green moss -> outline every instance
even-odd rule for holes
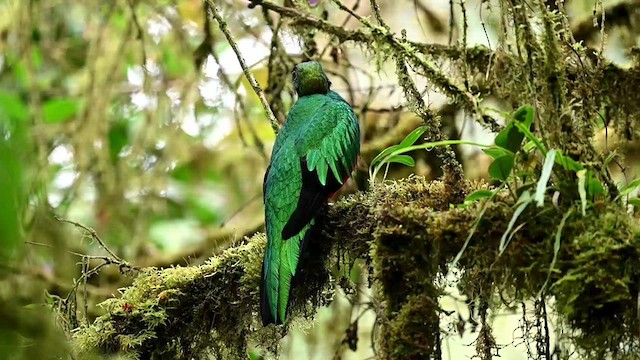
[[[423,307],[421,314],[412,303],[418,296],[422,299],[437,299],[443,292],[441,277],[448,271],[448,264],[461,248],[472,225],[478,215],[479,205],[468,209],[449,208],[447,187],[440,182],[430,182],[414,177],[404,181],[385,184],[374,190],[374,219],[376,226],[373,236],[372,259],[379,298],[384,301],[388,323],[383,323],[381,346],[389,358],[397,358],[398,351],[409,358],[426,354],[423,341],[405,342],[407,329],[412,329],[415,338],[438,339],[439,327],[429,325],[429,320],[438,309],[434,307]],[[560,249],[546,295],[554,299],[559,318],[570,330],[570,338],[582,354],[602,356],[619,354],[625,346],[627,352],[638,347],[636,306],[640,271],[640,241],[635,224],[622,208],[612,205],[604,208],[595,208],[584,217],[577,212],[567,220],[562,232]],[[545,284],[553,255],[556,230],[566,208],[528,209],[521,217],[527,221],[515,234],[502,257],[498,252],[500,240],[513,214],[513,203],[509,198],[499,196],[497,201],[490,204],[459,264],[462,273],[459,289],[472,301],[487,302],[499,295],[499,301],[492,303],[493,307],[534,299]],[[465,193],[487,185],[480,183],[466,183]],[[406,313],[425,321],[420,328],[415,325]]]
[[[593,223],[585,224],[583,219],[577,223],[584,225],[583,231],[568,239],[560,268],[563,272],[551,289],[557,301],[556,308],[575,331],[575,340],[585,352],[593,356],[603,356],[609,352],[615,355],[630,350],[620,348],[618,344],[635,344],[630,347],[638,349],[638,320],[637,307],[640,272],[640,236],[629,221],[628,217],[616,212],[604,212],[590,219]]]
[[[414,176],[404,180],[379,184],[368,193],[355,194],[336,202],[318,221],[320,225],[313,233],[292,294],[290,322],[299,322],[314,316],[317,307],[331,302],[337,278],[347,277],[356,258],[370,266],[377,297],[383,304],[379,345],[382,358],[411,359],[438,358],[440,332],[438,299],[444,292],[443,275],[448,272],[449,263],[461,248],[481,208],[481,203],[465,208],[451,207],[451,199],[459,196],[442,182]],[[288,327],[262,327],[258,321],[258,292],[265,237],[258,233],[243,245],[229,249],[201,266],[145,270],[122,295],[103,304],[108,313],[74,332],[74,348],[78,354],[119,352],[140,358],[244,358],[248,342],[274,354]],[[560,251],[545,294],[550,299],[565,330],[563,341],[571,341],[577,351],[589,358],[620,357],[638,350],[638,319],[636,310],[640,280],[640,236],[635,222],[619,206],[592,207],[584,218],[577,210],[568,218],[562,231]],[[563,215],[571,204],[562,207],[530,208],[520,218],[527,222],[516,231],[504,254],[498,257],[500,239],[513,213],[513,202],[507,194],[500,194],[488,207],[458,265],[462,275],[458,287],[471,301],[488,306],[484,313],[497,307],[535,298],[547,279],[554,250],[555,232]],[[477,354],[485,357],[493,346],[490,326],[483,323],[483,351]],[[465,194],[488,186],[481,182],[461,182],[461,189]]]
[[[256,235],[249,244],[233,248],[203,265],[196,267],[177,267],[163,270],[149,269],[140,274],[131,287],[126,289],[121,298],[107,300],[102,305],[109,311],[89,326],[83,326],[74,333],[74,345],[77,353],[82,354],[97,350],[104,352],[120,352],[143,358],[199,358],[211,352],[221,357],[234,357],[243,354],[256,306],[253,301],[257,292],[256,276],[259,280],[259,264],[265,241],[263,235]]]
[[[428,295],[424,294],[410,297],[397,314],[384,327],[381,336],[381,343],[382,347],[386,352],[386,358],[393,359],[428,359],[434,357],[438,351],[439,345],[439,315],[438,311],[437,298],[433,298]]]

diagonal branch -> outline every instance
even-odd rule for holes
[[[459,103],[466,109],[477,115],[479,122],[494,131],[498,131],[501,127],[495,119],[488,115],[481,112],[478,106],[478,100],[469,92],[459,87],[451,78],[446,75],[424,56],[434,53],[434,55],[449,54],[453,56],[461,54],[461,51],[435,44],[422,44],[398,38],[387,28],[371,24],[368,20],[359,16],[338,0],[332,0],[340,9],[352,15],[367,28],[368,32],[360,30],[349,30],[333,25],[327,21],[292,8],[284,7],[269,1],[257,0],[250,0],[250,8],[260,5],[264,8],[277,13],[284,17],[292,19],[292,26],[305,26],[314,28],[333,36],[340,42],[353,41],[370,47],[374,43],[385,43],[395,55],[404,57],[418,73],[422,74],[434,85],[455,102]]]
[[[206,0],[206,3],[211,14],[217,22],[221,31],[222,31],[233,50],[244,72],[245,76],[251,85],[254,91],[258,97],[261,103],[273,130],[277,134],[279,130],[279,124],[269,104],[263,91],[252,72],[251,72],[238,48],[237,44],[228,30],[226,22],[221,16],[213,0]]]

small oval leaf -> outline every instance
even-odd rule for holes
[[[493,195],[494,191],[489,190],[485,189],[480,189],[468,195],[464,200],[465,204],[467,202],[474,202],[478,200],[490,197]]]
[[[508,154],[509,155],[504,155],[495,159],[489,168],[489,174],[492,178],[503,181],[506,181],[512,170],[514,163],[514,155]]]
[[[495,143],[496,145],[513,153],[516,153],[520,148],[524,136],[511,121],[495,138]]]
[[[534,110],[532,106],[528,105],[524,105],[517,110],[514,115],[514,120],[515,120],[522,123],[528,128],[533,124],[534,118]]]
[[[387,161],[390,163],[399,163],[410,167],[414,167],[415,166],[415,162],[413,158],[411,156],[407,155],[398,155],[394,156]]]

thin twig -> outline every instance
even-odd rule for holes
[[[209,26],[205,24],[206,34],[208,34],[209,47],[210,53],[216,62],[220,66],[219,75],[221,80],[235,96],[236,106],[234,106],[234,117],[236,121],[236,126],[238,130],[239,136],[243,145],[248,147],[249,143],[246,141],[244,133],[240,124],[240,116],[247,118],[247,112],[246,106],[239,93],[228,75],[223,69],[222,64],[218,55],[214,48],[215,41],[212,34],[210,32]],[[255,130],[252,123],[247,119],[246,123],[250,133],[251,133],[255,146],[258,151],[263,158],[267,159],[267,155],[264,149],[264,145]],[[205,16],[205,23],[209,21],[209,16]],[[239,110],[241,114],[237,114]]]
[[[376,26],[364,18],[356,14],[339,0],[332,1],[342,10],[350,14],[355,18],[370,31],[370,35],[362,34],[366,37],[371,36],[365,42],[371,44],[372,40],[383,41],[388,44],[396,56],[404,58],[406,62],[410,63],[415,72],[425,76],[432,84],[439,88],[442,92],[474,113],[481,124],[485,125],[485,123],[494,130],[498,130],[499,126],[495,120],[482,113],[479,107],[477,98],[471,93],[459,87],[454,81],[432,63],[428,57],[421,56],[413,50],[421,46],[407,40],[404,36],[400,38],[396,37],[391,31],[387,25]],[[263,6],[280,13],[282,7],[263,1],[259,3]],[[379,8],[377,4],[372,1],[372,8],[374,13],[377,11],[376,19],[381,23],[382,19],[379,13]],[[330,33],[337,34],[328,30],[326,26],[322,29]],[[358,38],[354,36],[351,40],[358,41]],[[306,23],[309,20],[307,15]],[[293,18],[298,15],[292,15]],[[326,25],[321,23],[318,25]]]
[[[207,5],[210,12],[218,23],[220,29],[225,36],[228,42],[233,49],[247,79],[251,85],[254,91],[260,100],[266,114],[273,130],[277,134],[279,130],[279,124],[268,102],[262,89],[253,74],[249,69],[243,57],[238,48],[237,44],[228,30],[226,22],[221,16],[216,6],[213,2],[213,0],[206,0]]]
[[[120,263],[124,264],[127,263],[119,257],[110,249],[106,245],[94,229],[91,228],[77,222],[61,218],[55,215],[54,214],[54,218],[58,221],[71,224],[84,230],[90,235],[92,239],[98,243],[100,247],[104,250],[111,256],[115,263]]]
[[[388,30],[390,29],[387,24],[386,24],[382,18],[379,6],[375,0],[370,0],[370,3],[375,17],[379,24]]]

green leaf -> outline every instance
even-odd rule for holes
[[[586,186],[585,188],[586,180],[586,175],[587,169],[578,170],[576,174],[578,178],[578,189],[581,202],[581,211],[583,216],[587,215],[586,214],[587,199]]]
[[[511,122],[495,137],[495,143],[496,145],[513,153],[516,153],[520,148],[524,136],[515,126],[513,122]]]
[[[604,111],[601,111],[597,114],[599,115],[595,117],[595,123],[598,129],[601,129],[605,127],[606,125],[604,118],[605,115],[606,117],[606,113],[604,114],[603,115]]]
[[[640,208],[640,198],[638,197],[633,197],[628,200],[628,204],[632,205],[636,208]]]
[[[42,52],[40,48],[36,46],[33,46],[31,52],[31,60],[35,70],[39,70],[42,66],[43,61],[43,57]]]
[[[605,194],[605,190],[601,183],[594,175],[592,171],[588,171],[587,175],[586,184],[586,190],[588,195],[593,197],[599,195]]]
[[[556,155],[557,151],[553,149],[546,154],[544,163],[540,178],[537,184],[536,191],[534,197],[538,207],[542,207],[544,203],[544,196],[549,178],[550,178]]]
[[[162,56],[162,67],[164,71],[164,75],[168,78],[173,78],[184,77],[186,73],[191,71],[194,66],[190,57],[184,56],[183,55],[171,50],[165,49]]]
[[[488,155],[494,159],[495,159],[501,156],[506,155],[513,154],[513,153],[501,147],[492,147],[490,148],[482,149],[483,152]]]
[[[399,163],[410,167],[414,167],[415,166],[415,162],[413,158],[411,156],[407,155],[398,155],[391,157],[388,161],[388,163]]]
[[[387,148],[378,154],[371,162],[372,167],[382,161],[388,156],[395,151],[401,149],[406,148],[413,145],[427,129],[422,126],[415,129],[402,140],[400,144],[391,146]],[[399,158],[395,156],[387,162],[395,162],[404,164],[408,166],[415,166],[415,163],[413,159],[407,160],[408,155],[398,155],[403,157]]]
[[[515,158],[513,154],[507,154],[509,155],[504,155],[495,159],[489,168],[489,173],[492,178],[503,181],[506,181],[512,170],[514,163]]]
[[[557,151],[555,162],[562,166],[565,169],[571,171],[578,171],[584,169],[584,166],[570,157],[568,156],[563,155],[561,151]]]
[[[481,189],[474,192],[467,196],[464,200],[465,204],[467,202],[474,202],[481,199],[487,198],[493,196],[494,192],[494,191],[483,189]]]
[[[532,106],[528,105],[524,105],[517,110],[514,115],[513,118],[524,125],[528,128],[530,128],[533,123],[534,119],[534,110]]]
[[[249,353],[249,360],[263,360],[263,358],[261,354],[258,351],[254,350],[250,350]]]
[[[381,152],[376,156],[374,158],[371,162],[370,167],[372,167],[380,162],[386,157],[396,150],[399,149],[399,145],[392,145]]]
[[[556,231],[554,245],[553,250],[554,248],[554,255],[552,261],[550,265],[548,274],[546,279],[542,287],[538,293],[536,298],[540,298],[543,293],[544,293],[557,259],[561,244],[561,237],[562,231],[568,218],[573,212],[573,208],[570,208],[564,215]]]
[[[109,130],[108,134],[109,148],[110,158],[114,163],[118,158],[118,156],[123,148],[129,143],[128,125],[126,120],[121,120],[114,123]]]
[[[534,114],[533,107],[526,105],[518,109],[515,113],[512,121],[495,137],[495,144],[500,147],[515,153],[520,149],[523,140],[525,136],[534,141],[537,140],[529,130],[533,122]]]
[[[25,61],[13,59],[16,62],[8,61],[8,63],[12,64],[13,74],[16,79],[18,84],[24,87],[26,87],[29,82],[31,78],[25,64]]]
[[[6,117],[12,120],[23,121],[27,119],[28,115],[28,109],[19,97],[15,94],[7,92],[0,92],[0,119]]]
[[[420,126],[412,131],[412,132],[405,137],[399,145],[400,148],[403,148],[411,146],[415,143],[426,130],[426,127],[422,126]]]
[[[636,179],[624,187],[620,190],[620,196],[624,196],[630,193],[640,186],[640,179]]]
[[[529,191],[525,191],[520,197],[517,203],[517,206],[505,232],[504,233],[501,239],[499,247],[499,257],[503,253],[506,248],[511,240],[512,237],[508,237],[516,222],[519,217],[526,208],[532,201],[533,199],[530,194]]]
[[[55,99],[49,100],[43,104],[44,121],[47,123],[59,123],[64,122],[72,118],[78,113],[79,109],[79,102],[74,99],[61,98],[59,99]]]
[[[194,170],[187,164],[182,164],[178,166],[171,172],[171,177],[176,180],[187,183],[194,181]]]
[[[10,121],[0,116],[0,227],[0,264],[6,264],[7,260],[17,255],[17,251],[23,242],[22,233],[22,211],[28,198],[27,190],[29,186],[26,182],[25,174],[29,164],[29,154],[28,129],[25,122],[15,121]]]
[[[217,222],[219,218],[219,214],[217,210],[210,201],[202,197],[190,195],[186,205],[193,214],[196,219],[202,224],[213,224]]]

